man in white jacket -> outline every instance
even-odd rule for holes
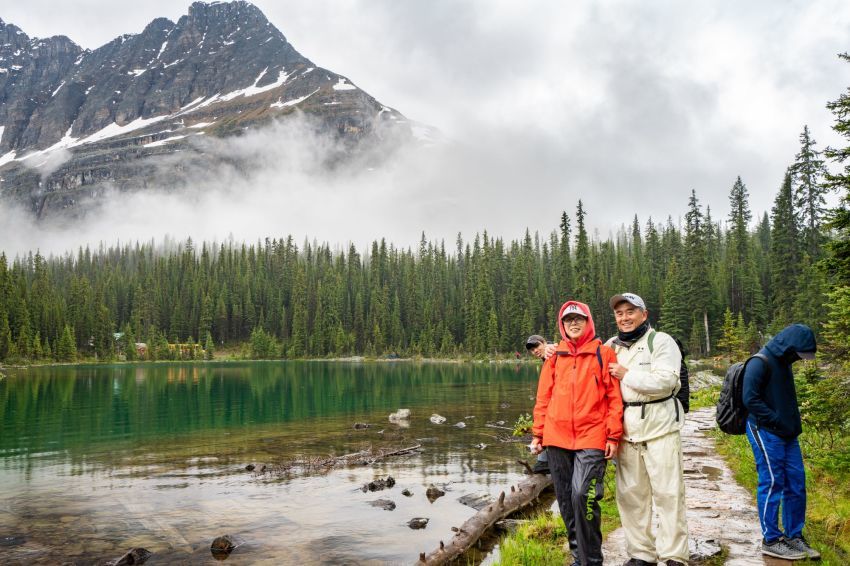
[[[643,566],[661,563],[671,566],[685,566],[689,556],[680,429],[683,425],[684,412],[675,395],[680,386],[681,353],[673,338],[662,332],[657,332],[649,326],[646,305],[640,297],[631,292],[613,296],[610,301],[619,333],[607,342],[617,353],[618,362],[609,365],[610,374],[620,380],[624,409],[624,434],[618,452],[616,474],[616,498],[622,524],[625,531],[628,560],[625,566]],[[652,536],[652,505],[657,508],[660,519],[656,540]]]

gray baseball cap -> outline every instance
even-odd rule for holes
[[[625,301],[635,306],[644,311],[647,310],[645,303],[641,297],[633,293],[628,292],[613,296],[610,300],[610,307],[613,311],[617,304]]]

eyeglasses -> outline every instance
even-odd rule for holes
[[[565,325],[573,325],[580,324],[586,322],[586,318],[579,316],[573,316],[571,317],[564,317],[563,321]]]

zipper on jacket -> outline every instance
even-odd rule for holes
[[[571,382],[572,384],[572,405],[570,413],[571,414],[572,436],[572,442],[574,447],[576,441],[575,418],[575,409],[577,405],[575,392],[576,388],[577,374],[577,362],[578,352],[574,357],[574,363]]]

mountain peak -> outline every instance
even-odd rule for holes
[[[237,134],[300,110],[329,132],[352,145],[375,136],[379,128],[400,128],[410,134],[410,125],[402,115],[374,99],[342,75],[318,67],[296,50],[255,5],[241,0],[230,2],[195,2],[176,23],[166,18],[155,18],[140,33],[123,35],[92,51],[84,50],[63,36],[33,42],[13,25],[0,24],[0,65],[0,135],[0,197],[26,200],[38,215],[51,208],[70,206],[76,193],[94,194],[86,186],[105,182],[126,189],[147,183],[133,161],[178,151],[191,151],[190,141],[200,135],[220,137]],[[64,149],[73,157],[57,167],[50,154]]]

